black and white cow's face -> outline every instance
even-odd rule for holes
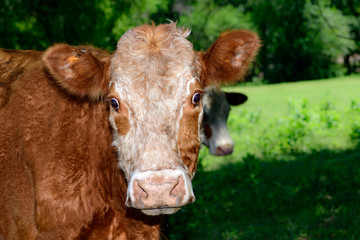
[[[241,93],[236,93],[224,92],[216,90],[212,88],[205,89],[206,93],[203,98],[204,117],[203,118],[203,126],[205,138],[203,139],[203,143],[208,147],[211,155],[222,156],[231,154],[233,151],[234,144],[230,136],[227,125],[227,120],[229,115],[230,109],[230,105],[235,106],[242,104],[247,101],[247,96]]]

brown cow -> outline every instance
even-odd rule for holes
[[[190,30],[177,28],[175,23],[156,26],[144,25],[130,30],[120,38],[116,52],[112,55],[93,47],[83,46],[56,45],[47,49],[41,59],[23,68],[15,81],[1,81],[8,94],[0,110],[0,232],[0,238],[13,239],[159,239],[160,233],[160,214],[172,214],[195,199],[190,182],[195,172],[200,145],[199,128],[203,114],[201,101],[202,89],[211,84],[234,81],[242,77],[259,47],[259,40],[255,34],[239,30],[222,34],[208,52],[198,54],[193,51],[192,44],[186,39]]]

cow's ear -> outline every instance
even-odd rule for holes
[[[236,31],[226,32],[220,35],[219,37],[206,53],[200,53],[201,72],[200,75],[202,86],[205,87],[209,85],[218,85],[222,83],[232,83],[242,79],[246,73],[249,66],[255,57],[260,46],[260,40],[256,34],[245,30],[234,30]]]
[[[229,104],[235,106],[242,104],[247,101],[248,97],[245,95],[241,93],[229,92],[224,92],[224,93]]]
[[[80,46],[76,47],[63,44],[59,44],[47,49],[43,57],[43,60],[50,73],[54,78],[65,90],[71,94],[82,97],[88,97],[94,100],[100,99],[107,94],[109,86],[109,79],[110,81],[109,71],[110,59],[111,55],[102,50],[97,49],[89,46]]]

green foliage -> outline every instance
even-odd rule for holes
[[[324,101],[323,101],[320,106],[320,117],[322,122],[324,122],[325,126],[325,128],[330,129],[334,127],[337,127],[341,118],[341,116],[339,112],[337,112],[334,104],[328,100]]]
[[[243,6],[235,7],[229,4],[220,7],[215,2],[208,0],[198,0],[189,5],[189,10],[184,12],[179,19],[179,23],[186,26],[190,26],[192,29],[192,34],[190,38],[194,43],[194,47],[199,50],[206,50],[217,38],[221,33],[228,29],[233,29],[242,28],[256,30],[256,29],[251,22],[251,19],[249,14],[244,13]]]
[[[151,15],[156,13],[158,11],[164,10],[169,5],[168,0],[136,0],[134,1],[129,1],[129,10],[125,11],[118,15],[112,31],[116,39],[119,39],[123,33],[125,33],[129,29],[145,23],[149,23]]]
[[[358,138],[357,133],[360,121],[356,116],[354,110],[346,112],[346,116],[350,116],[347,118],[342,118],[342,113],[336,108],[334,103],[328,100],[320,102],[319,104],[310,104],[307,99],[298,100],[290,99],[288,102],[288,111],[286,115],[272,118],[265,121],[261,121],[261,128],[258,121],[262,118],[261,114],[262,110],[258,108],[251,111],[247,109],[240,109],[236,116],[231,115],[228,122],[230,128],[235,142],[241,142],[239,152],[254,154],[258,157],[275,159],[280,156],[288,155],[290,159],[293,154],[316,151],[328,146],[339,147],[339,140],[336,136],[342,132],[348,132],[352,131],[351,139],[356,142]],[[258,131],[259,127],[262,130]],[[341,141],[346,137],[344,136]]]
[[[88,43],[111,50],[116,47],[116,43],[121,35],[130,28],[145,23],[149,23],[151,15],[162,9],[167,8],[168,4],[168,0],[140,0],[130,1],[126,0],[122,1],[107,0],[73,1],[67,0],[59,1],[55,1],[33,0],[35,1],[21,0],[12,1],[6,0],[1,0],[0,9],[0,35],[5,37],[0,38],[0,47],[4,48],[25,49],[43,49],[57,42],[64,42],[75,45]]]
[[[128,29],[153,20],[156,23],[163,23],[169,20],[178,21],[180,25],[193,29],[190,38],[196,50],[206,50],[219,34],[227,29],[244,28],[257,32],[263,42],[263,46],[249,78],[256,82],[268,82],[272,83],[323,78],[349,73],[360,71],[360,62],[351,58],[352,54],[360,54],[360,7],[358,1],[328,0],[311,0],[297,1],[275,0],[271,1],[261,0],[225,0],[221,1],[199,0],[192,1],[188,0],[177,1],[173,0],[98,0],[76,1],[65,0],[61,1],[27,0],[0,0],[0,47],[18,49],[37,49],[42,50],[55,43],[63,42],[74,45],[83,44],[90,44],[110,50],[114,50],[119,37]],[[343,57],[345,64],[340,64]]]
[[[249,2],[253,8],[253,20],[258,28],[264,45],[260,55],[261,68],[265,75],[265,79],[272,83],[277,82],[304,80],[320,78],[326,78],[341,74],[342,70],[336,63],[337,58],[343,54],[347,54],[354,46],[354,40],[345,39],[336,35],[332,30],[336,29],[337,33],[349,38],[350,30],[349,25],[351,21],[338,10],[331,8],[328,1],[316,1],[316,5],[309,1],[294,1],[290,2],[283,0],[267,1],[255,0]],[[331,28],[326,24],[325,19],[331,19]]]
[[[329,1],[320,0],[315,2],[315,4],[308,0],[305,6],[306,10],[304,13],[306,19],[308,23],[308,27],[311,32],[311,36],[316,44],[318,48],[321,48],[323,53],[330,57],[336,57],[342,54],[348,54],[350,50],[355,48],[355,41],[351,41],[351,31],[350,27],[354,19],[343,15],[340,10],[332,7],[331,6]],[[321,47],[323,46],[328,46],[325,48]]]
[[[350,137],[353,142],[359,146],[360,146],[360,100],[353,100],[351,103],[351,116],[350,120],[351,122],[350,124],[351,128]]]
[[[289,101],[290,109],[290,114],[285,118],[281,118],[276,120],[276,126],[279,126],[279,131],[278,129],[276,138],[280,140],[278,143],[281,152],[286,153],[295,153],[299,151],[306,144],[304,140],[306,136],[312,136],[318,124],[318,116],[314,114],[314,111],[309,109],[308,103],[306,99],[298,102],[296,101]]]
[[[259,137],[260,141],[260,148],[264,156],[272,156],[280,154],[293,154],[301,152],[309,152],[315,150],[320,143],[314,145],[314,137],[321,135],[325,135],[332,131],[335,128],[339,126],[340,114],[335,108],[334,104],[329,101],[324,101],[318,105],[309,105],[307,98],[302,100],[289,100],[289,114],[284,117],[275,118],[275,120],[269,123],[268,127],[265,128],[270,130],[266,131]]]

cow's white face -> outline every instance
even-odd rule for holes
[[[144,213],[152,215],[159,214],[166,214],[174,212],[184,205],[195,200],[192,189],[191,182],[195,170],[200,144],[200,125],[203,114],[201,100],[202,91],[196,69],[197,56],[193,50],[192,45],[186,38],[190,31],[183,31],[165,24],[164,27],[153,30],[151,26],[141,27],[129,31],[119,40],[117,50],[112,58],[110,70],[111,74],[110,91],[108,98],[111,103],[111,113],[109,118],[113,131],[114,138],[113,145],[118,149],[119,165],[124,172],[128,182],[127,206],[142,209]]]

